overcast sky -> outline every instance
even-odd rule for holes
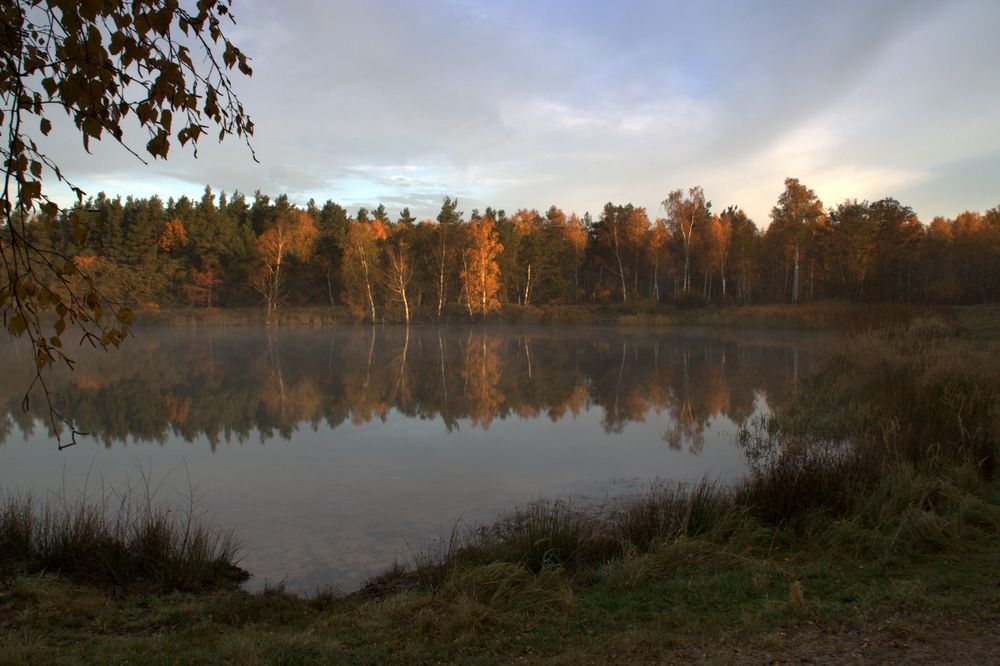
[[[672,190],[701,184],[716,210],[736,203],[763,227],[787,176],[799,177],[830,207],[846,198],[873,199],[892,196],[913,207],[923,220],[1000,205],[1000,0],[924,1],[644,2],[575,0],[512,2],[465,0],[427,2],[235,0],[232,39],[252,58],[253,78],[235,77],[237,90],[256,123],[256,165],[240,142],[203,140],[197,161],[175,145],[169,160],[145,166],[107,140],[88,157],[75,136],[59,131],[50,146],[70,176],[91,193],[199,195],[207,183],[217,190],[287,194],[295,202],[335,200],[351,210],[383,202],[393,214],[406,205],[420,218],[435,216],[445,195],[457,196],[462,210],[491,205],[512,212],[521,207],[597,213],[607,201],[645,206],[652,216],[663,215],[658,203]]]

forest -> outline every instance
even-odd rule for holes
[[[284,196],[215,193],[207,186],[201,200],[95,196],[61,210],[55,218],[40,213],[27,225],[31,243],[45,252],[68,258],[97,289],[112,301],[137,309],[184,307],[266,307],[269,323],[282,305],[346,306],[357,320],[380,321],[434,320],[446,315],[482,317],[506,305],[533,306],[586,303],[662,302],[685,306],[833,300],[870,303],[976,303],[998,300],[1000,289],[1000,205],[984,212],[964,211],[952,219],[919,220],[911,208],[890,197],[876,201],[848,200],[826,208],[812,189],[789,177],[764,231],[736,205],[716,212],[701,187],[669,192],[655,218],[644,207],[607,203],[599,215],[568,213],[553,205],[547,211],[474,209],[466,217],[455,198],[445,196],[436,219],[417,220],[406,207],[394,219],[383,205],[351,213],[333,201],[299,207]],[[50,268],[52,288],[58,291],[64,271],[56,261]]]

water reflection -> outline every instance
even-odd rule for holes
[[[738,333],[661,332],[589,328],[543,329],[422,326],[271,331],[243,328],[140,330],[121,350],[109,353],[79,350],[78,370],[49,377],[65,414],[93,436],[60,453],[44,428],[45,405],[36,395],[27,414],[19,406],[33,373],[26,345],[0,347],[0,490],[39,493],[97,486],[120,488],[136,480],[137,465],[156,479],[157,501],[185,501],[192,484],[201,508],[220,525],[235,528],[246,549],[243,564],[254,574],[253,587],[284,580],[290,590],[309,592],[331,583],[346,590],[451,529],[460,516],[468,523],[487,520],[516,503],[568,494],[595,499],[643,487],[653,478],[693,481],[706,477],[730,479],[743,473],[744,458],[731,442],[737,426],[758,411],[783,406],[793,394],[795,377],[804,376],[822,357],[817,338]]]
[[[62,412],[108,447],[126,443],[206,440],[214,452],[221,443],[290,439],[302,428],[358,426],[386,420],[393,411],[407,418],[440,421],[452,436],[464,428],[488,430],[499,420],[574,419],[586,410],[598,410],[604,433],[621,433],[627,424],[655,416],[662,425],[661,440],[672,449],[701,453],[706,429],[720,416],[740,425],[756,411],[759,397],[778,408],[791,396],[797,376],[810,370],[819,357],[814,342],[763,334],[716,337],[695,333],[655,333],[614,329],[579,329],[350,327],[323,331],[220,328],[207,330],[143,329],[118,352],[80,350],[78,371],[57,373],[49,380]],[[31,380],[31,364],[25,346],[9,345],[0,354],[0,443],[19,433],[27,440],[44,421],[45,402],[35,395],[28,413],[21,411],[22,392]]]

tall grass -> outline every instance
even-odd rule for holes
[[[0,578],[9,578],[19,574],[56,573],[76,581],[123,591],[194,591],[232,585],[246,578],[247,574],[237,566],[239,547],[232,535],[210,527],[199,520],[192,507],[178,511],[153,504],[149,499],[129,490],[117,496],[108,495],[95,503],[82,496],[74,502],[66,499],[40,501],[26,494],[0,496]]]
[[[861,452],[899,459],[926,470],[957,463],[974,465],[984,478],[992,478],[996,472],[1000,430],[1000,343],[970,339],[941,321],[918,319],[907,326],[859,336],[830,360],[822,372],[807,381],[795,405],[780,421],[787,432],[831,439],[851,438]]]
[[[517,563],[534,572],[540,571],[547,566],[557,565],[571,572],[591,568],[617,553],[620,545],[600,517],[563,501],[547,502],[540,501],[515,511],[489,526],[483,526],[471,533],[465,544],[458,550],[457,555],[460,559],[482,562],[497,560]]]

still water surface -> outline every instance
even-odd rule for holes
[[[744,460],[733,438],[741,423],[790,401],[797,381],[822,360],[825,338],[764,332],[658,331],[591,328],[447,327],[424,326],[267,331],[255,328],[141,329],[117,352],[78,350],[78,369],[49,379],[64,413],[90,435],[61,453],[44,422],[44,403],[36,396],[27,414],[19,406],[33,373],[26,346],[4,343],[0,357],[0,490],[74,494],[141,484],[145,474],[158,502],[183,504],[193,492],[200,510],[216,524],[235,528],[244,547],[243,566],[253,573],[251,589],[284,581],[288,589],[305,594],[329,584],[347,592],[397,559],[406,559],[449,531],[460,518],[466,524],[487,520],[517,504],[563,495],[589,502],[645,488],[652,480],[734,479],[744,471]]]

